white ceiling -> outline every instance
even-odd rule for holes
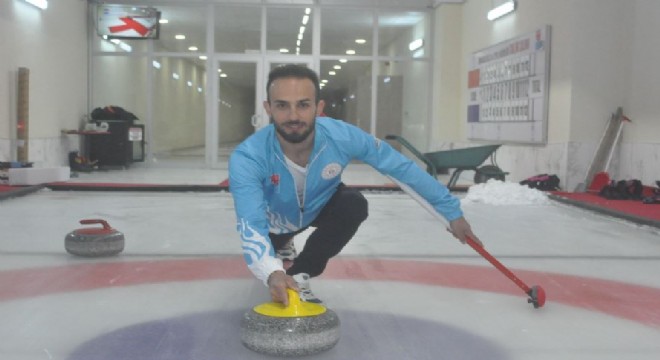
[[[406,26],[406,16],[410,16],[413,23],[419,22],[419,12],[405,12],[415,10],[426,11],[430,8],[452,3],[463,3],[465,0],[190,0],[183,2],[179,0],[118,0],[110,1],[88,0],[94,3],[98,2],[120,4],[153,5],[163,12],[163,16],[171,20],[166,29],[161,27],[161,37],[159,41],[169,52],[186,52],[188,44],[205,45],[204,26],[200,26],[200,19],[204,19],[204,6],[181,6],[182,4],[199,5],[206,3],[220,4],[225,3],[240,5],[250,4],[259,5],[316,5],[328,8],[381,8],[397,10],[402,9],[401,15],[391,16],[384,16],[380,21],[395,21],[391,26]],[[372,25],[371,21],[367,16],[365,21],[361,21],[359,17],[352,17],[348,27],[345,19],[336,19],[340,22],[335,26],[329,25],[327,29],[335,29],[331,36],[336,39],[353,39],[357,29],[364,29],[370,33]],[[234,38],[241,42],[249,31],[259,28],[261,20],[239,16],[234,22],[233,17],[223,18],[222,26],[225,30],[216,27],[216,31],[227,31],[231,28],[234,34],[243,34]],[[246,83],[252,83],[253,74],[245,73],[246,69],[236,65],[235,72],[242,72],[235,78]],[[175,33],[186,34],[187,38],[185,42],[177,41],[172,38]],[[380,41],[387,41],[388,33],[382,31]],[[287,21],[274,21],[285,27]],[[205,66],[204,61],[196,60],[200,66]]]
[[[432,7],[434,8],[443,4],[462,3],[466,0],[187,0],[186,3],[237,3],[244,4],[273,4],[280,5],[284,4],[297,5],[345,6],[366,7],[393,7],[402,8],[402,7],[415,9]],[[93,0],[88,0],[89,2],[96,3],[137,4],[145,5],[154,4],[170,4],[181,3],[181,1],[173,0],[117,0],[113,1]]]

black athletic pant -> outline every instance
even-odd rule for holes
[[[368,204],[366,199],[358,190],[346,187],[343,183],[338,186],[337,190],[315,220],[309,225],[315,228],[307,240],[303,249],[299,254],[291,267],[287,270],[287,274],[292,275],[300,273],[306,273],[313,277],[322,274],[330,258],[336,256],[354,235],[361,224],[368,216]],[[296,235],[306,229],[302,229],[294,233],[284,234],[269,234],[272,244],[276,250],[281,248]]]

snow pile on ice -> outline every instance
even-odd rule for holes
[[[492,205],[522,205],[545,204],[549,202],[547,195],[543,192],[517,183],[500,181],[493,179],[489,179],[486,183],[476,184],[470,187],[466,196],[463,201],[467,202],[491,204]]]

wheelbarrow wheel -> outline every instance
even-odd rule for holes
[[[498,166],[492,165],[485,165],[478,168],[475,172],[474,179],[474,183],[478,184],[487,182],[490,179],[495,179],[501,181],[505,181],[505,174]]]

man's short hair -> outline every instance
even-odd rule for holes
[[[315,94],[316,98],[314,102],[318,103],[320,99],[320,85],[319,78],[315,71],[305,66],[293,64],[287,64],[276,67],[270,71],[266,88],[268,102],[270,102],[270,95],[269,91],[272,84],[276,79],[282,78],[295,77],[293,78],[307,79],[311,80],[315,88]]]

